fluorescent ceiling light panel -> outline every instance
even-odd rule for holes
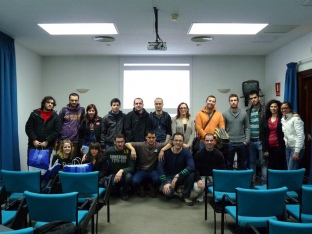
[[[193,23],[190,29],[188,34],[225,34],[236,35],[234,34],[241,35],[251,35],[256,34],[269,24],[248,24],[228,23]]]
[[[94,35],[113,34],[118,34],[117,30],[114,24],[112,23],[76,23],[72,24],[37,24],[51,35]]]

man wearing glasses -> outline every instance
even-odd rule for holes
[[[71,93],[69,96],[69,104],[65,107],[63,107],[59,113],[62,122],[62,126],[60,140],[69,140],[73,143],[74,147],[74,157],[78,156],[82,156],[80,150],[78,150],[79,137],[78,132],[80,124],[83,119],[85,115],[85,108],[81,107],[80,108],[79,99],[79,95],[76,93]]]
[[[120,194],[120,198],[126,202],[129,198],[128,191],[132,181],[132,174],[134,171],[134,167],[135,163],[133,159],[130,158],[131,150],[125,147],[125,136],[122,134],[117,134],[114,139],[114,146],[108,148],[104,156],[108,162],[108,172],[113,178],[112,187],[113,185],[113,194],[115,193]]]
[[[190,196],[194,181],[194,174],[195,168],[193,158],[191,152],[187,149],[183,148],[184,136],[182,133],[176,132],[173,136],[173,147],[169,150],[164,151],[164,159],[158,162],[158,165],[157,169],[160,177],[161,183],[161,189],[166,197],[170,199],[174,196],[174,191],[181,185],[185,185],[182,193],[182,199],[184,203],[188,206],[192,206],[193,202],[190,198]]]

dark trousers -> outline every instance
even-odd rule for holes
[[[189,173],[191,174],[181,177],[180,176],[176,182],[175,187],[175,189],[182,185],[184,186],[182,194],[183,199],[184,198],[189,198],[192,190],[193,189],[194,179],[194,173]],[[165,183],[171,183],[175,175],[171,175],[173,176],[167,176],[167,180]],[[167,198],[172,198],[174,194],[174,189],[171,189],[169,194],[165,196],[169,197]],[[162,192],[165,184],[163,183],[161,187]]]
[[[288,169],[287,168],[285,152],[285,149],[279,146],[275,147],[269,147],[268,150],[269,154],[268,161],[269,165],[268,166],[269,169],[284,170]]]
[[[227,150],[226,157],[227,165],[229,170],[233,170],[233,165],[234,161],[235,153],[237,153],[237,158],[238,168],[236,169],[243,170],[247,170],[247,146],[242,142],[232,142],[227,145]]]

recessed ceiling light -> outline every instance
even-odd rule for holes
[[[211,36],[199,36],[191,38],[192,41],[195,42],[206,42],[214,40],[213,39],[213,37]]]
[[[256,34],[261,30],[269,24],[248,24],[228,23],[193,23],[188,33],[189,34],[220,34],[241,35],[239,34],[247,35],[251,35]]]
[[[93,39],[98,42],[111,42],[115,41],[115,38],[114,37],[106,36],[94,36]]]
[[[108,34],[118,34],[117,30],[114,24],[112,23],[76,23],[72,24],[37,24],[51,35],[89,35]]]

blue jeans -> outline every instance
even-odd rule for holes
[[[142,170],[140,169],[135,172],[135,173],[132,180],[132,185],[134,188],[138,188],[144,179],[148,178],[152,179],[153,187],[155,187],[159,185],[160,184],[159,175],[157,171],[158,170]]]
[[[235,153],[237,153],[238,170],[246,170],[247,168],[247,145],[246,145],[242,142],[232,142],[228,144],[227,147],[226,159],[228,167],[229,170],[233,170],[233,165],[234,161]]]
[[[261,167],[261,175],[262,173],[261,179],[263,183],[266,183],[267,177],[267,166],[268,162],[267,158],[263,155],[262,146],[262,145],[261,141],[250,141],[249,148],[248,146],[249,152],[249,157],[250,165],[250,169],[253,169],[255,174],[254,175],[255,177],[256,173],[256,169],[258,163]],[[257,161],[257,157],[258,155],[258,159]]]
[[[176,182],[175,187],[176,190],[180,185],[184,185],[184,186],[182,194],[182,198],[189,198],[193,187],[194,181],[194,173],[189,173],[191,174],[181,177],[180,176]],[[161,188],[162,192],[165,184],[171,183],[175,175],[171,175],[173,176],[167,176],[167,180],[166,181],[162,183]],[[165,196],[168,198],[172,198],[174,194],[174,188],[173,190],[171,186],[170,193],[167,195]]]
[[[287,166],[288,170],[295,170],[299,168],[299,164],[302,159],[304,155],[305,149],[301,149],[299,153],[299,160],[295,161],[292,159],[293,153],[294,155],[295,149],[293,148],[286,148],[286,158]]]
[[[127,192],[129,189],[132,181],[132,177],[133,177],[131,173],[127,173],[125,174],[123,173],[121,180],[117,183],[115,184],[114,182],[115,174],[112,174],[112,188],[113,192]]]

